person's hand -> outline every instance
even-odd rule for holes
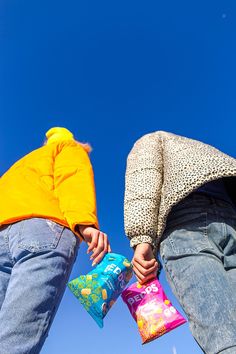
[[[89,259],[93,261],[92,266],[93,266],[99,263],[107,252],[111,252],[111,249],[107,235],[101,231],[91,226],[81,225],[79,225],[79,231],[88,245],[87,254],[91,252],[92,252],[91,258]]]
[[[146,243],[142,243],[138,245],[137,245],[135,249],[134,256],[132,261],[133,267],[134,272],[139,283],[142,284],[146,283],[148,281],[157,276],[158,264],[158,263],[155,258],[153,252],[152,247],[150,244]]]

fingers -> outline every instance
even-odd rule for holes
[[[152,273],[145,277],[140,273],[135,271],[134,271],[138,282],[142,285],[151,280],[155,278],[156,278],[156,273]]]
[[[92,256],[89,258],[94,260],[92,265],[98,264],[102,259],[104,256],[108,251],[108,244],[107,235],[101,232],[99,235],[98,242],[96,247],[93,252]]]
[[[93,264],[93,266],[97,264],[102,260],[106,253],[111,252],[111,248],[109,243],[108,238],[106,234],[100,231],[97,230],[93,232],[93,234],[91,236],[91,241],[89,244],[89,246],[87,252],[88,253],[92,251],[93,253],[90,258],[90,260],[93,260],[92,266]]]
[[[150,260],[146,260],[140,257],[140,256],[135,257],[137,256],[134,257],[132,262],[145,269],[148,269],[152,267],[156,262],[155,258],[154,258]]]
[[[133,260],[133,265],[137,271],[141,273],[143,276],[147,276],[149,273],[153,273],[153,272],[157,271],[158,267],[158,264],[156,260],[154,258],[153,262],[150,261],[148,265],[146,263],[145,266],[140,265],[137,261]]]
[[[156,260],[148,261],[142,262],[142,265],[134,259],[133,258],[132,264],[133,262],[133,270],[136,276],[136,277],[140,284],[143,284],[157,276],[158,264]]]
[[[91,241],[89,242],[88,243],[89,246],[87,250],[87,253],[90,253],[93,249],[97,247],[100,231],[99,230],[95,230],[91,232]]]

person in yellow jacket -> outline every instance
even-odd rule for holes
[[[65,289],[81,241],[84,240],[88,245],[87,253],[92,252],[91,259],[94,265],[100,262],[106,253],[111,251],[107,235],[99,230],[96,209],[96,202],[93,171],[88,154],[90,149],[89,145],[77,142],[71,132],[65,128],[55,127],[47,131],[45,145],[31,152],[16,162],[0,179],[0,330],[0,354],[20,354],[39,353],[43,345]]]

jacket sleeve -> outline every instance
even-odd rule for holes
[[[156,244],[158,220],[158,214],[161,196],[161,192],[163,176],[162,150],[161,137],[157,132],[145,135],[135,143],[127,159],[127,164],[125,182],[124,220],[126,234],[130,240],[130,246],[133,247],[144,242],[150,243],[156,249]]]
[[[98,223],[96,209],[96,201],[93,170],[88,155],[81,145],[75,142],[68,142],[64,144],[55,158],[54,167],[54,190],[59,202],[60,209],[72,231],[76,233],[75,228],[77,224],[88,225],[92,225],[98,229]]]

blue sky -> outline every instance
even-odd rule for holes
[[[170,131],[209,143],[236,157],[235,141],[236,91],[236,49],[235,45],[236,27],[236,4],[234,0],[194,1],[131,1],[126,1],[34,0],[0,0],[0,119],[1,123],[0,140],[0,175],[21,156],[42,144],[46,130],[53,126],[65,126],[73,131],[77,139],[90,142],[94,148],[91,158],[94,167],[97,195],[98,212],[101,229],[109,234],[113,251],[131,258],[132,253],[124,233],[123,218],[124,175],[127,155],[136,139],[148,132],[159,130]],[[175,347],[177,354],[197,354],[201,352],[192,338],[187,324],[143,347],[136,326],[121,298],[107,315],[103,330],[99,329],[72,294],[67,289],[42,354],[110,353],[119,354],[141,353],[172,354]],[[92,268],[82,244],[71,278],[87,272]],[[171,300],[180,309],[162,273],[161,282]]]

